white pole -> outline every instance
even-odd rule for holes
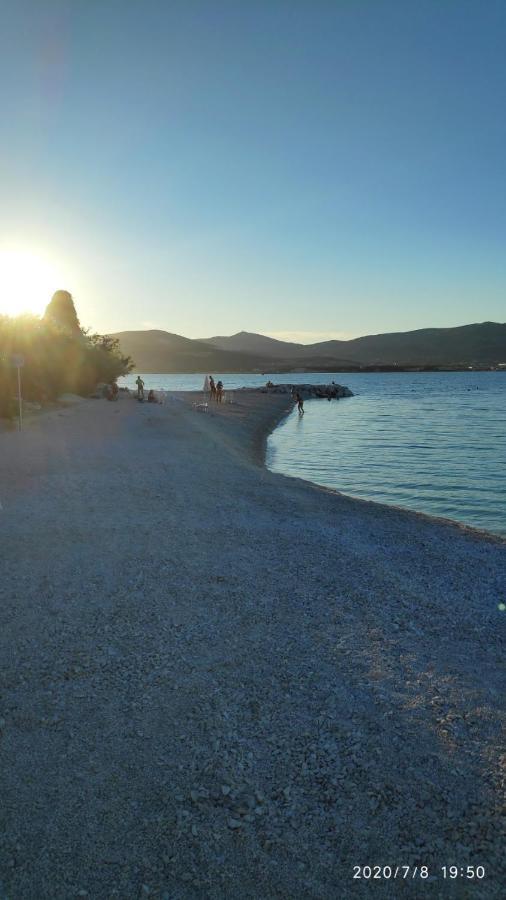
[[[19,366],[17,367],[18,385],[18,390],[19,412],[19,430],[22,431],[22,408],[21,385],[21,367]]]

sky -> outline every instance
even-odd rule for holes
[[[193,338],[250,330],[304,342],[426,327],[445,327],[485,320],[504,321],[506,289],[506,3],[494,0],[239,0],[0,0],[0,312],[15,311],[10,297],[18,285],[17,312],[28,293],[34,309],[60,287],[72,292],[82,324],[99,333],[157,327]]]

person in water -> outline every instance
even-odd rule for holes
[[[304,413],[304,402],[302,396],[297,392],[295,395],[295,400],[297,403],[299,415],[303,415]]]

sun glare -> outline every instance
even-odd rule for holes
[[[45,256],[35,251],[15,248],[0,248],[0,314],[14,316],[24,313],[41,314],[56,290],[67,287],[62,281],[63,274],[53,262]]]

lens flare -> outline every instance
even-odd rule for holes
[[[0,314],[15,316],[22,313],[42,314],[52,295],[56,290],[65,286],[63,271],[46,256],[36,251],[14,247],[0,247]]]

